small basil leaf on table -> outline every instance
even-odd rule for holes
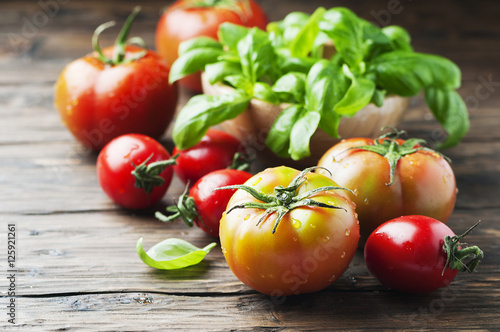
[[[218,96],[202,95],[196,95],[189,100],[179,113],[174,125],[172,136],[174,142],[179,149],[185,149],[194,145],[199,142],[209,128],[222,122],[228,119],[232,119],[241,113],[248,107],[251,97],[240,91],[236,90],[232,93]]]
[[[158,243],[152,247],[146,252],[143,248],[142,242],[143,240],[141,237],[136,244],[136,250],[141,260],[149,266],[154,268],[168,270],[184,268],[190,266],[200,263],[204,258],[216,244],[215,242],[211,243],[203,248],[199,248],[182,239],[174,238],[170,238]]]

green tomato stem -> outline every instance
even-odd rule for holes
[[[167,160],[163,160],[155,162],[148,164],[149,160],[153,157],[152,153],[147,159],[137,166],[132,163],[134,170],[130,173],[136,178],[135,187],[144,189],[149,195],[152,192],[155,186],[161,186],[165,180],[159,175],[167,166],[175,165],[178,155],[175,156]]]
[[[142,7],[136,6],[133,11],[128,17],[125,22],[115,42],[114,55],[112,59],[104,55],[99,45],[99,37],[102,32],[116,24],[114,21],[104,23],[98,26],[95,31],[92,38],[92,44],[93,48],[98,54],[98,59],[104,63],[110,65],[116,65],[128,63],[135,61],[143,57],[147,54],[146,50],[138,52],[125,61],[126,46],[134,43],[139,45],[144,48],[145,44],[142,38],[138,37],[133,37],[127,40],[133,21],[140,11]]]
[[[279,224],[284,216],[293,209],[306,206],[314,206],[323,208],[340,209],[346,210],[344,208],[316,201],[310,198],[312,196],[321,192],[340,189],[353,192],[346,188],[334,186],[328,186],[316,188],[299,195],[298,192],[299,187],[306,181],[306,174],[322,167],[311,167],[304,170],[292,180],[287,187],[280,186],[274,187],[274,194],[267,194],[257,190],[255,188],[245,185],[234,185],[217,188],[216,190],[239,189],[244,190],[254,197],[259,202],[248,202],[233,206],[226,211],[226,215],[236,209],[256,208],[265,210],[264,214],[257,223],[257,226],[269,216],[274,213],[278,213],[272,231],[273,235],[275,233]]]
[[[445,236],[443,248],[447,255],[447,260],[442,273],[443,275],[446,269],[446,268],[455,269],[461,272],[467,272],[471,273],[474,272],[479,263],[484,257],[484,253],[479,247],[475,246],[466,247],[462,249],[460,247],[460,241],[476,227],[479,225],[480,221],[479,221],[460,236]]]

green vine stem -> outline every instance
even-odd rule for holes
[[[102,62],[109,65],[116,65],[123,64],[135,61],[143,57],[147,54],[146,50],[137,53],[125,60],[126,50],[126,46],[132,44],[137,44],[144,48],[145,44],[142,38],[138,37],[134,37],[127,39],[133,22],[135,18],[141,10],[141,6],[136,6],[133,11],[126,20],[114,44],[114,53],[113,58],[110,58],[105,55],[99,45],[99,37],[102,32],[116,24],[114,21],[109,21],[98,26],[95,31],[92,38],[92,45],[94,50],[98,55],[98,59]]]
[[[346,188],[335,186],[331,186],[319,187],[303,193],[299,195],[298,192],[299,187],[307,180],[306,174],[322,167],[311,167],[305,169],[295,177],[287,187],[280,186],[274,187],[274,194],[268,194],[256,190],[256,189],[246,185],[234,185],[217,188],[216,190],[235,189],[241,189],[247,192],[260,202],[248,202],[233,206],[225,212],[228,214],[236,209],[253,208],[261,209],[265,210],[264,214],[257,223],[257,226],[271,214],[277,213],[277,217],[272,232],[274,234],[281,220],[287,213],[296,208],[306,206],[314,206],[323,208],[340,209],[346,210],[344,208],[316,201],[310,197],[321,192],[332,190],[346,190],[352,193],[352,191]]]
[[[481,221],[479,221],[461,235],[445,236],[443,248],[447,255],[447,260],[442,273],[443,275],[447,267],[451,269],[456,269],[460,272],[466,272],[472,273],[484,257],[483,251],[478,246],[473,246],[461,248],[462,243],[459,242],[476,227],[480,224]]]
[[[381,130],[391,129],[391,131],[378,137],[374,142],[374,145],[367,145],[352,147],[347,150],[360,149],[376,153],[386,158],[390,166],[390,181],[385,185],[390,186],[393,182],[394,176],[397,164],[400,158],[422,150],[431,152],[439,155],[449,162],[452,160],[438,152],[426,147],[418,146],[420,147],[414,147],[417,145],[426,144],[426,140],[414,138],[408,139],[400,145],[396,140],[407,132],[403,130],[399,131],[395,128],[391,127],[385,127]]]
[[[135,187],[144,189],[149,195],[152,192],[155,186],[160,186],[166,181],[159,175],[167,166],[175,165],[178,155],[166,160],[163,160],[147,164],[153,156],[152,153],[147,159],[137,166],[132,163],[134,170],[130,173],[136,178]]]

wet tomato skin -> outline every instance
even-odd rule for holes
[[[252,175],[248,172],[231,169],[222,169],[208,173],[197,181],[190,190],[189,195],[194,199],[199,217],[194,219],[194,223],[205,232],[210,235],[215,237],[219,237],[219,226],[221,217],[226,208],[227,204],[234,193],[237,189],[229,190],[214,190],[220,187],[245,183]]]
[[[454,173],[449,163],[438,153],[426,150],[419,150],[414,153],[402,156],[397,163],[392,184],[390,186],[390,166],[388,161],[385,157],[373,152],[354,148],[365,145],[373,145],[376,140],[367,138],[354,138],[343,140],[327,151],[317,164],[326,168],[331,172],[332,179],[342,186],[350,189],[356,194],[349,194],[356,205],[356,210],[359,216],[362,238],[361,242],[364,243],[373,230],[386,221],[404,215],[425,215],[439,220],[446,223],[454,209],[457,191]],[[404,144],[404,139],[396,140],[399,145]],[[326,171],[319,170],[319,172],[326,175]]]
[[[417,293],[426,293],[449,285],[459,271],[455,269],[446,268],[442,274],[447,259],[447,255],[443,248],[445,235],[454,236],[454,232],[446,225],[440,221],[426,216],[412,215],[393,219],[382,224],[369,236],[364,248],[365,261],[369,270],[385,287],[402,292]]]
[[[314,200],[340,207],[343,209],[331,209],[316,207],[302,207],[291,210],[283,217],[274,234],[272,232],[276,218],[275,212],[259,223],[265,211],[256,208],[236,209],[224,214],[220,222],[220,239],[226,261],[233,272],[243,283],[260,292],[276,297],[317,291],[329,286],[343,274],[355,254],[359,239],[359,227],[354,205],[348,195],[343,190],[332,190],[313,195]],[[288,186],[290,182],[300,172],[292,168],[282,166],[267,169],[253,176],[245,184],[265,193],[271,194],[276,186]],[[319,174],[307,174],[307,181],[298,189],[300,193],[319,187],[336,185],[332,180]],[[251,195],[241,189],[232,196],[227,208],[247,202],[257,201]]]
[[[149,207],[153,205],[162,199],[171,183],[173,174],[173,170],[171,166],[167,167],[159,174],[164,180],[163,184],[159,186],[154,186],[152,192],[148,194],[144,189],[135,186],[136,180],[131,172],[135,169],[134,165],[139,165],[150,157],[148,164],[159,161],[169,160],[171,156],[167,150],[158,142],[150,137],[140,134],[127,134],[118,137],[113,140],[104,147],[99,154],[97,160],[97,173],[99,184],[103,190],[112,201],[121,206],[130,209],[141,209]]]
[[[244,153],[244,148],[241,142],[231,135],[220,130],[210,128],[203,138],[194,146],[184,150],[179,150],[176,146],[171,154],[178,155],[174,169],[176,174],[182,182],[192,185],[203,176],[213,171],[220,169],[224,169],[232,165],[235,154],[239,152]]]
[[[108,65],[99,60],[95,52],[73,61],[64,68],[55,85],[55,105],[59,112],[62,120],[74,137],[88,149],[98,151],[114,138],[124,134],[133,133],[143,134],[157,139],[162,135],[174,116],[177,100],[177,84],[170,85],[168,81],[169,68],[164,60],[155,52],[131,45],[125,47],[125,59],[131,58],[141,52],[146,51],[146,55],[134,61],[113,65]],[[104,48],[103,53],[108,57],[112,57],[115,51],[115,46]]]

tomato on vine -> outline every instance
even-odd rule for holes
[[[316,168],[308,168],[301,172],[292,168],[282,166],[267,169],[255,175],[243,184],[224,187],[219,189],[239,189],[232,197],[220,222],[220,239],[226,261],[233,272],[242,282],[259,292],[273,296],[280,296],[318,291],[330,285],[341,276],[348,267],[355,253],[359,239],[359,227],[354,204],[344,190],[328,177],[310,172]]]
[[[180,43],[189,39],[196,37],[204,36],[216,39],[218,38],[217,32],[220,24],[226,22],[251,27],[255,26],[265,31],[268,21],[266,15],[262,8],[254,0],[178,0],[168,7],[162,15],[157,25],[155,37],[156,50],[165,58],[169,66],[178,58],[178,48]],[[200,74],[193,74],[181,80],[180,84],[194,91],[201,92],[201,85]]]
[[[359,217],[362,239],[363,243],[374,229],[385,221],[404,215],[425,215],[446,222],[452,213],[454,208],[457,190],[454,173],[446,157],[437,152],[422,146],[425,141],[420,139],[411,139],[405,140],[398,138],[405,132],[394,129],[376,139],[360,138],[345,139],[328,150],[319,161],[317,165],[328,169],[331,174],[332,179],[340,185],[352,190],[351,198],[355,203]],[[318,172],[327,174],[321,168]]]
[[[100,185],[105,193],[117,204],[128,209],[141,209],[149,207],[161,200],[170,185],[173,174],[172,166],[175,162],[175,157],[171,158],[167,150],[157,141],[147,136],[139,134],[127,134],[116,138],[106,145],[99,154],[97,160],[97,174]]]
[[[413,215],[399,217],[381,224],[369,237],[364,248],[365,261],[369,270],[384,286],[398,291],[414,293],[424,293],[448,286],[459,272],[473,272],[485,254],[476,246],[464,247],[460,242],[478,223],[458,237],[449,227],[440,221],[426,216]]]
[[[215,237],[219,237],[219,223],[223,213],[226,209],[227,204],[230,199],[236,190],[216,190],[217,188],[225,186],[242,184],[253,175],[245,171],[232,169],[221,169],[209,173],[200,178],[191,188],[187,196],[187,190],[180,196],[177,204],[167,208],[167,212],[172,212],[173,214],[166,216],[161,213],[157,212],[156,217],[165,222],[169,222],[181,217],[186,224],[191,227],[195,224],[206,233]]]
[[[105,23],[97,28],[92,39],[94,52],[72,62],[64,68],[55,85],[55,105],[59,112],[63,122],[76,139],[90,150],[100,150],[114,138],[127,133],[137,133],[157,138],[161,136],[173,118],[177,102],[177,85],[168,83],[169,66],[158,54],[144,47],[144,42],[138,37],[128,38],[131,24],[141,8],[136,7],[125,23],[114,45],[103,49],[99,45],[99,35],[106,29],[114,25],[114,22]],[[133,42],[141,46],[131,45]]]

